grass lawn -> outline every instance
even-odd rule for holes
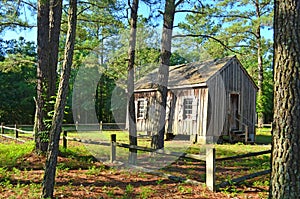
[[[257,128],[256,131],[256,144],[271,144],[272,141],[271,128],[267,128],[263,127],[265,128]]]

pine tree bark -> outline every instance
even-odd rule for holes
[[[300,158],[299,154],[300,150],[300,68],[300,37],[299,33],[300,25],[300,1],[296,0],[275,0],[274,23],[274,79],[275,83],[274,94],[274,117],[272,135],[273,133],[272,148],[272,168],[270,188],[270,198],[291,198],[289,199],[299,198],[300,194]]]
[[[50,52],[48,56],[49,58],[49,63],[48,78],[48,82],[49,82],[47,95],[48,99],[49,99],[56,94],[57,69],[58,62],[59,44],[60,30],[61,26],[62,10],[62,0],[50,0],[49,24],[49,44]]]
[[[45,131],[45,125],[43,120],[46,114],[43,109],[45,104],[45,97],[46,83],[45,85],[47,75],[46,72],[49,65],[48,52],[49,54],[49,11],[50,13],[49,5],[49,1],[44,1],[40,0],[38,3],[37,26],[37,52],[38,56],[37,73],[37,93],[36,106],[35,121],[34,126],[36,150],[45,152],[47,149],[47,143],[42,136],[41,132]]]
[[[257,50],[258,72],[258,95],[257,97],[259,105],[258,120],[258,127],[262,127],[264,123],[264,115],[263,108],[264,104],[263,99],[264,92],[263,91],[263,83],[264,79],[263,72],[264,72],[263,65],[262,51],[261,38],[261,32],[260,27],[261,29],[261,24],[259,21],[257,26],[255,35],[256,35],[257,46]],[[256,11],[256,15],[259,20],[261,17],[260,4],[259,0],[256,0],[255,3]]]
[[[74,47],[76,30],[77,10],[77,0],[70,0],[69,4],[68,21],[68,29],[65,47],[64,61],[63,63],[59,86],[55,106],[54,115],[52,120],[52,124],[50,132],[49,146],[47,152],[47,156],[46,165],[43,182],[43,187],[42,198],[53,198],[55,179],[57,160],[58,153],[59,149],[59,143],[62,123],[64,115],[64,111],[67,98],[70,75],[72,63]]]
[[[156,96],[156,100],[158,107],[156,107],[156,111],[158,120],[157,125],[157,135],[153,137],[151,145],[156,149],[160,149],[164,148],[165,121],[166,115],[167,90],[169,74],[169,67],[170,63],[171,51],[172,36],[174,20],[176,4],[175,6],[175,0],[165,0],[165,8],[163,24],[162,39],[161,46],[161,50],[160,65],[158,73],[158,82]]]
[[[130,145],[134,145],[137,146],[137,134],[136,123],[134,95],[134,69],[135,55],[136,37],[138,13],[139,0],[133,0],[131,7],[131,13],[130,26],[131,26],[129,43],[128,58],[128,83],[127,87],[128,93],[127,99],[128,103],[129,119],[129,139]],[[136,164],[137,154],[137,150],[133,149],[130,149],[129,160],[130,164]]]
[[[36,151],[46,152],[48,145],[48,138],[49,136],[44,121],[47,117],[47,112],[52,111],[53,107],[48,103],[53,95],[54,97],[56,93],[56,82],[58,58],[59,44],[60,28],[61,24],[62,8],[62,0],[53,0],[47,1],[39,0],[38,3],[38,16],[37,20],[38,30],[38,38],[37,42],[38,48],[38,55],[37,78],[37,97],[36,104],[35,125],[34,129],[35,135]]]

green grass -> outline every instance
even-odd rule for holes
[[[215,146],[216,150],[216,154],[217,158],[221,158],[226,157],[239,155],[248,153],[257,152],[263,151],[271,149],[271,146],[269,145],[264,146],[258,145],[247,145],[239,143],[237,144],[229,144],[217,145]]]
[[[12,167],[16,166],[17,160],[22,157],[26,155],[31,153],[34,148],[34,146],[33,142],[26,142],[28,143],[20,144],[1,144],[0,142],[0,167]]]
[[[255,143],[258,144],[271,144],[272,138],[271,132],[271,128],[256,128],[256,138]]]

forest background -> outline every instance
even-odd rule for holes
[[[227,0],[225,1],[203,1],[197,4],[187,1],[180,6],[175,15],[175,19],[171,61],[172,65],[219,58],[230,55],[237,55],[243,65],[255,81],[259,88],[257,103],[258,123],[271,123],[273,115],[273,70],[272,63],[273,9],[272,2],[267,0],[261,1],[235,1]],[[87,0],[78,3],[78,20],[76,40],[73,63],[69,88],[70,90],[67,104],[68,108],[65,123],[73,123],[72,90],[78,73],[82,67],[93,72],[94,68],[102,75],[96,76],[96,88],[87,88],[85,92],[95,92],[94,105],[88,100],[77,106],[86,112],[95,109],[98,121],[107,122],[115,122],[114,110],[121,110],[117,122],[125,122],[126,106],[126,97],[125,93],[127,73],[127,55],[130,27],[129,22],[128,5],[126,1],[99,1]],[[33,124],[35,105],[34,98],[36,94],[36,62],[37,58],[36,39],[36,1],[0,1],[0,87],[1,91],[0,100],[0,121],[9,124]],[[163,4],[158,1],[144,0],[140,5],[137,38],[135,68],[135,81],[159,66],[160,46],[160,38]],[[59,74],[62,63],[63,51],[67,28],[67,5],[65,1],[61,28],[60,51],[57,75]],[[119,88],[119,103],[112,103],[112,95],[115,88]],[[90,77],[87,72],[87,82]]]

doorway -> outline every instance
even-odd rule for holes
[[[239,129],[239,120],[238,122],[239,116],[238,118],[239,114],[239,94],[233,93],[235,94],[230,94],[230,129]]]

